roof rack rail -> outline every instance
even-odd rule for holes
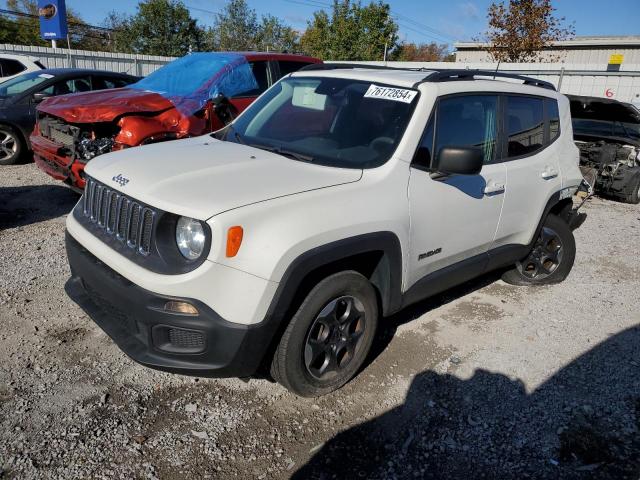
[[[438,82],[464,80],[474,80],[476,76],[499,78],[507,78],[521,80],[524,85],[530,85],[552,90],[556,90],[555,86],[550,82],[529,77],[513,73],[485,70],[459,69],[443,69],[435,71],[424,78],[422,82]]]
[[[297,71],[308,71],[350,69],[360,68],[364,69],[385,70],[411,71],[418,72],[431,72],[419,82],[415,85],[426,82],[437,82],[467,80],[473,80],[478,77],[506,78],[520,80],[526,85],[535,86],[556,91],[555,86],[550,82],[512,73],[488,70],[466,69],[432,69],[421,67],[417,68],[397,67],[379,65],[344,63],[323,63],[319,64],[310,64]]]
[[[342,63],[321,63],[317,64],[306,65],[297,71],[333,70],[362,68],[363,69],[385,70],[414,71],[428,71],[430,70],[422,67],[411,68],[366,64]]]

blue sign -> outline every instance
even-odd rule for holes
[[[68,33],[67,26],[65,0],[38,0],[38,13],[40,20],[40,26],[41,38],[45,40],[50,40],[65,39]]]

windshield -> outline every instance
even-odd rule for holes
[[[574,118],[572,123],[574,134],[579,135],[597,137],[615,137],[628,138],[636,141],[640,141],[640,124],[627,122],[595,120],[588,119]]]
[[[0,97],[8,97],[20,94],[36,86],[41,83],[53,78],[53,75],[44,73],[32,72],[31,73],[27,73],[0,83]]]
[[[285,155],[298,160],[345,168],[371,168],[382,165],[391,157],[402,137],[414,109],[418,92],[414,90],[376,85],[369,82],[333,78],[290,77],[276,84],[254,103],[232,124],[214,135],[223,140],[246,144]]]
[[[208,100],[220,94],[230,97],[259,88],[258,84],[249,64],[244,56],[231,53],[193,53],[169,63],[144,78],[128,87],[158,93],[172,102],[181,113],[189,115],[201,109]]]

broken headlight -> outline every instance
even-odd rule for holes
[[[84,138],[78,143],[77,150],[80,159],[88,161],[99,155],[110,152],[113,147],[115,141],[111,138],[100,138],[96,139]]]

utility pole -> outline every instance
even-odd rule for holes
[[[57,40],[53,39],[51,41],[51,45],[53,49],[56,49],[57,47]]]
[[[388,48],[388,44],[392,39],[393,35],[394,34],[390,33],[388,40],[385,40],[385,44],[384,51],[383,60],[386,67]]]

